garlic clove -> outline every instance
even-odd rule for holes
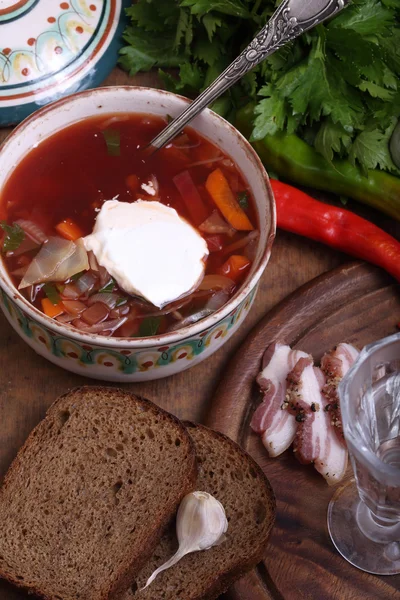
[[[187,554],[198,551],[209,549],[214,546],[224,542],[226,538],[225,534],[228,528],[228,524],[224,508],[220,502],[207,492],[195,491],[184,497],[179,507],[176,522],[176,529],[179,546],[178,550],[173,557],[153,572],[143,589],[147,587],[152,583],[159,573],[173,566]]]
[[[187,495],[182,501],[178,511],[176,527],[178,541],[180,546],[184,544],[192,548],[192,551],[207,549],[213,546],[226,531],[228,525],[224,509],[221,503],[209,493],[200,491],[196,491]]]

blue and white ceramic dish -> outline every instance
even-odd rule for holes
[[[128,0],[0,0],[0,126],[16,124],[36,109],[54,100],[77,91],[98,86],[115,66],[122,43],[122,31],[125,24],[124,9],[132,3]]]

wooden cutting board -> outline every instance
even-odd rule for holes
[[[286,300],[271,311],[256,325],[230,363],[218,387],[207,420],[208,425],[228,435],[248,451],[260,465],[270,480],[277,497],[277,517],[264,560],[255,570],[236,584],[230,592],[230,600],[386,600],[400,598],[400,576],[378,577],[364,573],[351,566],[336,552],[329,538],[326,521],[328,503],[336,488],[329,487],[313,467],[299,465],[290,449],[278,458],[270,459],[258,436],[251,431],[249,424],[252,415],[261,398],[255,382],[265,347],[274,340],[282,340],[294,347],[312,353],[317,362],[326,350],[343,341],[352,343],[359,347],[397,331],[396,324],[400,322],[400,286],[378,269],[354,262],[319,277],[295,292]],[[349,466],[347,478],[351,478],[352,472]]]

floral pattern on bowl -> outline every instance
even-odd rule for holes
[[[254,288],[238,307],[220,322],[195,335],[178,342],[156,348],[152,347],[138,350],[128,348],[116,350],[107,347],[106,343],[101,347],[81,343],[54,332],[28,316],[8,297],[4,291],[0,289],[0,304],[7,319],[12,326],[36,352],[56,364],[80,375],[112,381],[128,382],[158,379],[188,368],[200,362],[219,348],[237,329],[246,316],[252,305],[257,288]]]
[[[67,0],[56,3],[49,0],[0,0],[0,126],[18,122],[40,106],[69,93],[99,85],[116,64],[124,21],[124,7],[130,4],[129,0]]]

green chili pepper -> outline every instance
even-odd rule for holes
[[[346,160],[335,159],[330,163],[312,147],[295,135],[281,133],[271,136],[267,136],[262,140],[251,143],[267,169],[271,169],[280,176],[296,184],[307,186],[335,193],[349,197],[371,206],[383,212],[396,219],[400,220],[400,178],[379,170],[370,170],[367,177],[356,167]],[[235,125],[243,134],[249,137],[252,128],[253,112],[253,105],[249,104],[237,112]]]

